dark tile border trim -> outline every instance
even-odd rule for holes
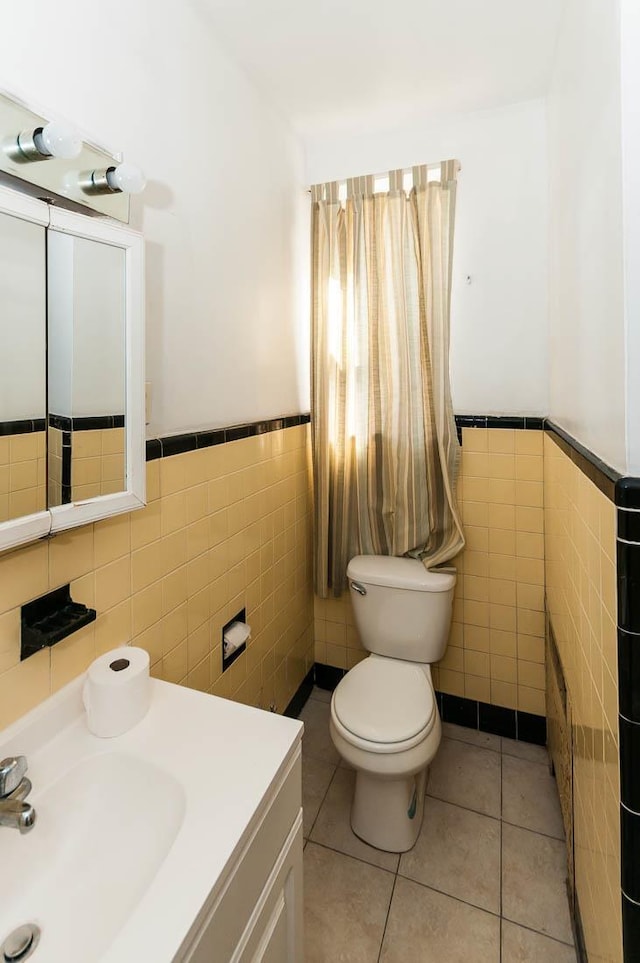
[[[456,724],[465,727],[539,745],[546,745],[546,717],[487,704],[474,700],[436,691],[437,702],[442,721]],[[346,673],[343,669],[315,662],[314,671],[315,685],[332,692]]]
[[[46,425],[46,418],[39,419],[28,419],[9,421],[0,421],[0,436],[7,436],[45,431]]]
[[[481,415],[455,415],[455,421],[458,428],[470,427],[483,428],[497,428],[521,430],[540,430],[543,428],[544,418],[539,416],[503,416]]]
[[[147,462],[199,449],[215,446],[266,433],[310,423],[310,414],[306,413],[287,416],[240,425],[205,430],[147,440],[146,444]]]
[[[631,510],[640,510],[640,478],[629,476],[619,478],[616,487],[615,501],[618,506],[624,509]]]
[[[65,431],[76,431],[99,430],[118,428],[124,427],[125,423],[125,415],[106,415],[74,418],[54,414],[50,414],[48,419],[50,426]]]
[[[545,431],[549,436],[574,463],[612,502],[616,502],[616,491],[618,483],[622,480],[622,475],[610,467],[577,441],[563,429],[546,418],[545,423]]]
[[[284,711],[283,715],[288,717],[297,719],[309,698],[313,689],[314,681],[314,667],[312,666],[300,685]]]
[[[627,963],[640,960],[640,772],[637,763],[640,746],[640,529],[634,503],[640,492],[640,478],[624,478],[616,487],[616,500],[618,507],[617,560],[618,659],[620,774],[621,805],[620,810],[622,923],[623,927],[623,961]]]
[[[459,443],[462,444],[462,428],[482,428],[524,430],[542,430],[544,423],[544,418],[539,416],[503,416],[481,415],[455,415],[455,420]]]

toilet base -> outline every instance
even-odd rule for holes
[[[351,826],[355,834],[366,843],[380,850],[396,853],[410,851],[417,839],[423,822],[427,768],[404,778],[382,778],[361,770],[357,770],[354,796],[351,813]]]

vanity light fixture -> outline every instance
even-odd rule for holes
[[[147,184],[144,174],[137,166],[127,163],[122,163],[117,166],[112,166],[99,170],[84,171],[80,174],[78,182],[81,189],[84,193],[91,195],[102,195],[114,193],[120,193],[137,194],[142,192]]]
[[[4,146],[4,151],[14,162],[21,163],[37,162],[51,158],[72,159],[78,156],[82,149],[82,140],[75,129],[66,123],[55,121],[51,121],[46,125],[22,131],[15,139]]]

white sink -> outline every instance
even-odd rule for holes
[[[4,829],[0,842],[1,863],[12,867],[11,873],[0,873],[1,919],[12,918],[17,925],[35,920],[43,931],[38,956],[62,961],[71,952],[85,961],[100,959],[149,886],[174,841],[185,814],[185,793],[175,778],[145,760],[119,752],[106,752],[84,760],[63,774],[42,793],[34,792],[31,799],[37,811],[36,827],[26,836]]]
[[[29,799],[38,814],[35,826],[26,836],[11,828],[0,827],[0,944],[16,927],[32,922],[41,928],[40,941],[29,960],[38,963],[169,963],[183,959],[180,948],[207,902],[217,894],[277,771],[283,771],[299,743],[301,726],[288,719],[154,680],[152,704],[148,715],[127,734],[113,739],[99,739],[88,732],[80,694],[83,681],[81,677],[0,735],[0,757],[26,754],[33,788]]]

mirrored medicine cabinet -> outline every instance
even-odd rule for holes
[[[143,324],[143,237],[117,222],[62,210],[11,189],[0,187],[0,544],[0,552],[46,535],[143,506],[145,497]]]

